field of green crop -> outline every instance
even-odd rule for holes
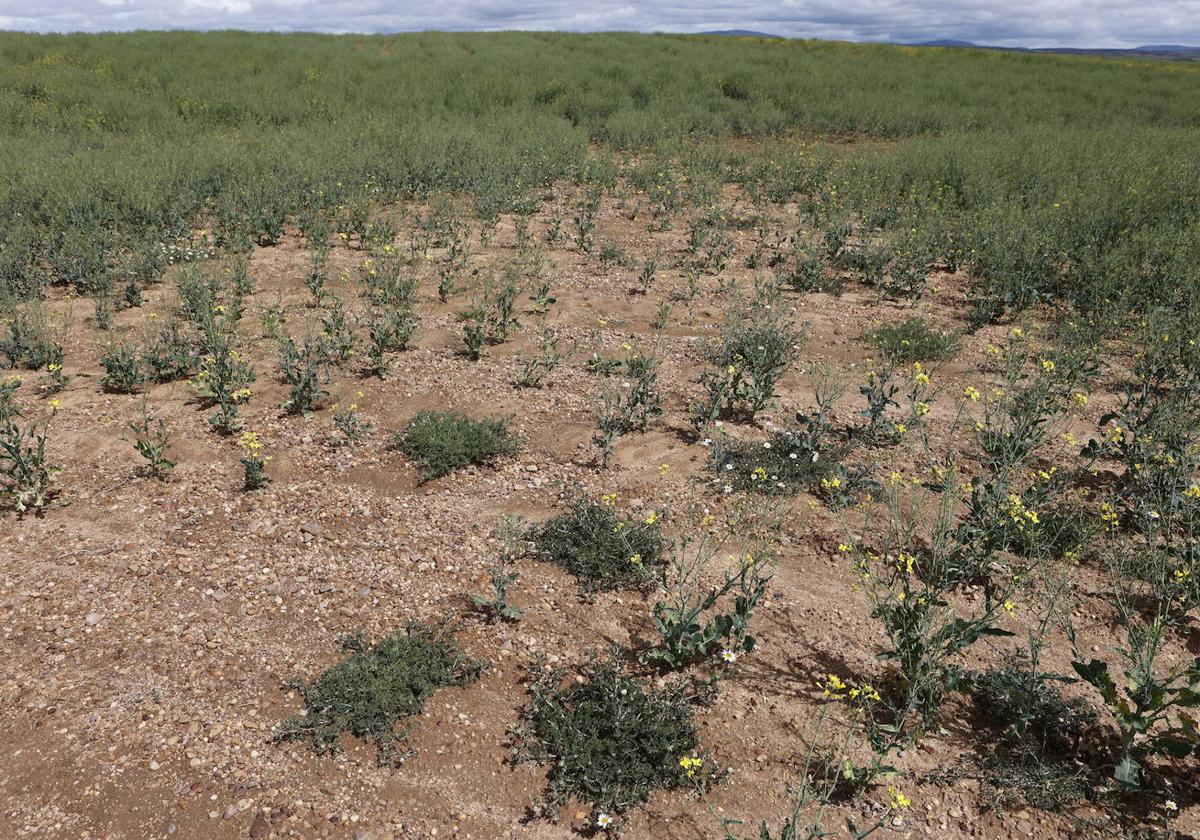
[[[53,282],[101,290],[123,271],[153,272],[157,249],[209,221],[223,247],[273,241],[297,212],[451,191],[471,194],[481,216],[518,207],[556,179],[609,185],[634,154],[643,181],[665,167],[704,185],[732,180],[780,202],[802,194],[826,231],[847,226],[877,242],[879,260],[905,250],[966,267],[979,282],[981,313],[987,318],[1046,299],[1064,299],[1090,310],[1156,303],[1173,306],[1191,299],[1200,258],[1200,156],[1195,155],[1195,132],[1200,122],[1200,69],[1187,65],[809,42],[672,36],[521,34],[421,34],[381,37],[208,33],[44,36],[0,35],[0,138],[7,152],[0,166],[0,290],[26,296]],[[794,140],[879,141],[797,151]]]

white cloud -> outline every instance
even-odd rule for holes
[[[40,31],[84,31],[179,28],[196,29],[225,28],[359,32],[404,31],[424,29],[479,30],[513,29],[622,30],[691,32],[718,29],[751,29],[787,36],[916,42],[947,37],[997,45],[1118,47],[1154,43],[1200,43],[1199,0],[856,0],[755,0],[636,2],[625,0],[592,0],[588,2],[509,0],[418,2],[411,0],[31,0],[0,0],[0,28]]]

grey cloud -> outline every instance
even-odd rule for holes
[[[731,0],[727,2],[635,2],[631,0],[595,0],[588,2],[501,0],[430,2],[371,0],[31,0],[0,0],[0,28],[39,31],[79,31],[230,28],[287,31],[380,32],[444,29],[452,30],[547,29],[579,31],[623,30],[689,32],[725,29],[753,29],[786,36],[875,41],[918,41],[949,37],[996,45],[1121,47],[1152,43],[1200,44],[1200,0],[853,0]]]

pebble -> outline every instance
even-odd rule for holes
[[[84,619],[86,625],[91,626],[95,626],[99,624],[102,619],[102,615],[98,612],[88,612]]]

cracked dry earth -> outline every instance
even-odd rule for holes
[[[571,806],[557,823],[527,818],[544,785],[545,768],[513,762],[508,733],[525,701],[525,667],[538,653],[572,668],[613,642],[631,644],[653,632],[647,594],[607,591],[585,602],[573,578],[551,564],[523,558],[512,600],[527,613],[518,624],[490,624],[471,614],[469,597],[486,589],[486,568],[497,549],[490,530],[505,512],[537,521],[559,510],[572,488],[617,493],[626,509],[659,510],[682,504],[695,485],[715,510],[725,502],[704,469],[706,450],[688,436],[687,405],[697,397],[702,342],[713,335],[731,299],[707,276],[691,311],[678,302],[665,329],[651,327],[661,301],[686,281],[667,269],[646,296],[631,295],[636,269],[603,266],[564,243],[547,248],[555,303],[548,320],[574,352],[538,390],[513,386],[518,357],[537,349],[537,331],[527,328],[476,363],[461,357],[461,331],[453,316],[467,296],[439,304],[432,272],[423,282],[416,348],[396,355],[387,380],[359,375],[352,364],[334,372],[330,401],[355,399],[375,429],[358,445],[334,448],[329,407],[303,418],[282,416],[275,348],[256,328],[263,308],[284,302],[293,336],[312,315],[302,281],[308,258],[293,230],[280,246],[255,250],[251,265],[258,289],[247,301],[245,354],[257,369],[254,396],[240,413],[274,457],[266,490],[241,493],[238,441],[213,435],[185,383],[151,386],[147,399],[168,421],[177,468],[167,482],[143,477],[125,425],[143,398],[102,393],[97,355],[107,337],[56,291],[47,305],[53,319],[73,313],[65,344],[69,383],[51,425],[50,460],[63,466],[58,495],[43,517],[0,518],[0,631],[3,635],[0,736],[8,757],[0,771],[0,835],[76,838],[390,837],[559,838],[574,836]],[[836,558],[839,526],[828,512],[803,493],[793,501],[768,599],[754,617],[761,646],[722,683],[716,703],[698,710],[700,741],[713,763],[730,771],[709,795],[717,817],[686,791],[660,792],[629,817],[624,836],[642,838],[720,837],[720,816],[776,822],[784,813],[822,698],[816,682],[824,673],[874,674],[881,638],[850,570]],[[401,768],[378,767],[373,746],[347,738],[338,754],[317,756],[301,743],[273,743],[273,728],[302,706],[288,679],[311,678],[339,660],[338,637],[359,630],[374,640],[412,620],[436,620],[450,610],[459,613],[458,641],[470,655],[491,661],[478,684],[438,691],[411,728],[412,755]],[[973,774],[936,785],[921,774],[957,764],[977,749],[968,708],[951,703],[946,729],[898,759],[913,807],[902,824],[884,826],[883,837],[1107,837],[1103,820],[1091,827],[1030,809],[998,814],[983,810]],[[784,294],[783,306],[809,336],[763,425],[780,424],[812,406],[812,372],[819,362],[835,362],[853,376],[872,351],[861,335],[874,321],[899,321],[913,312],[852,284],[842,296]],[[421,485],[412,464],[385,446],[386,436],[422,408],[511,417],[525,444],[516,454]],[[597,381],[581,364],[592,350],[618,357],[625,342],[660,360],[666,412],[644,433],[623,437],[607,471],[593,464]],[[635,255],[682,253],[679,230],[652,234],[605,207],[597,236]],[[983,348],[1005,333],[999,326],[970,335],[935,377],[952,394],[979,380]],[[918,312],[960,327],[966,310],[963,278],[939,274]],[[116,313],[113,339],[136,339],[150,313],[166,314],[174,294],[170,272],[141,308]],[[1083,598],[1081,626],[1085,644],[1109,644],[1102,600]],[[476,247],[472,267],[512,258],[512,227],[506,219],[489,248]],[[729,274],[748,286],[753,272],[740,267],[749,236],[741,231]],[[870,813],[870,801],[830,811],[827,826]],[[365,254],[339,246],[330,263],[353,272]],[[27,372],[17,399],[33,405],[38,374]],[[979,644],[969,663],[998,662],[998,650]],[[845,423],[857,413],[856,394],[838,407]],[[1089,411],[1070,420],[1085,434],[1095,426]],[[334,291],[356,307],[352,285]]]

